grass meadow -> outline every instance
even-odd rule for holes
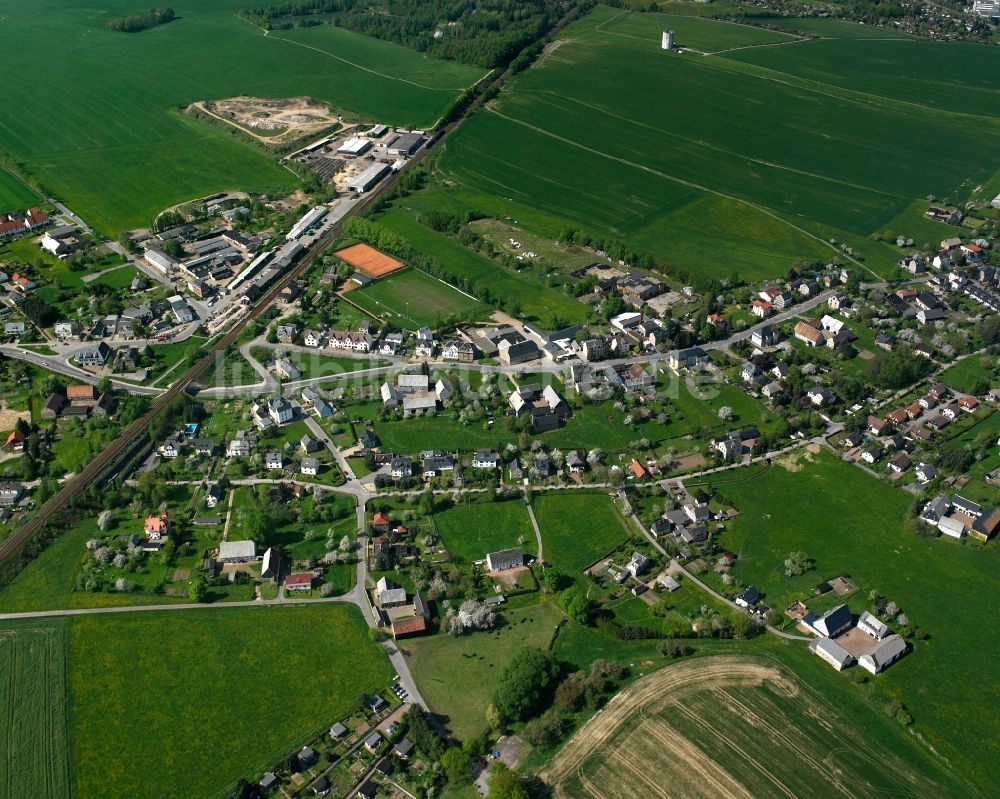
[[[434,523],[445,547],[458,560],[466,563],[483,559],[488,553],[519,545],[527,553],[534,553],[536,549],[534,533],[523,501],[519,498],[502,502],[471,503],[467,505],[457,505],[434,515]]]
[[[505,623],[496,630],[456,637],[443,634],[406,641],[401,647],[413,672],[418,688],[429,705],[429,709],[441,718],[446,727],[458,738],[467,738],[481,733],[486,727],[485,712],[498,676],[520,646],[532,646],[547,650],[560,623],[565,617],[554,603],[543,603],[526,608],[501,611]]]
[[[12,0],[6,6],[0,41],[8,73],[33,75],[9,88],[0,133],[0,146],[54,194],[106,234],[148,224],[154,214],[173,203],[221,190],[287,191],[298,184],[296,177],[276,164],[266,153],[233,139],[229,133],[177,112],[192,102],[247,94],[265,97],[311,96],[376,121],[431,126],[448,102],[481,75],[480,70],[427,57],[408,49],[327,26],[268,35],[235,15],[247,5],[241,0],[222,0],[208,4],[186,0],[174,5],[178,20],[140,33],[124,34],[104,29],[109,17],[135,12],[136,7],[122,0],[89,6],[58,0]]]
[[[144,613],[81,617],[72,621],[69,630],[73,794],[80,797],[127,796],[136,799],[166,796],[224,796],[226,787],[242,776],[257,776],[295,747],[356,708],[359,694],[384,689],[393,673],[380,647],[369,641],[366,627],[357,609],[334,605],[302,607],[274,607]]]
[[[506,200],[512,213],[523,207],[635,243],[664,261],[725,276],[737,270],[744,278],[783,273],[794,260],[831,257],[830,237],[873,253],[872,263],[880,270],[896,268],[880,243],[868,239],[920,197],[932,194],[958,200],[989,179],[1000,148],[1000,136],[990,136],[990,156],[983,160],[976,152],[985,132],[999,130],[1000,96],[995,77],[1000,56],[993,48],[902,39],[885,42],[860,39],[794,41],[788,45],[754,47],[710,57],[664,52],[658,48],[662,20],[653,14],[619,16],[622,12],[601,7],[563,32],[560,46],[551,50],[450,138],[440,164],[442,181]],[[708,40],[714,25],[722,49],[735,25],[698,19]],[[640,40],[613,34],[619,26],[638,26]],[[938,85],[933,83],[942,59],[948,61]],[[961,75],[975,75],[964,87]]]
[[[479,316],[485,309],[481,303],[451,286],[417,269],[411,268],[383,278],[368,285],[355,288],[346,295],[348,299],[381,319],[386,319],[405,329],[414,330],[422,326],[439,327],[443,318],[455,314],[466,316]]]
[[[951,388],[960,392],[975,393],[980,383],[985,382],[991,389],[996,380],[1000,365],[1000,361],[996,356],[984,355],[973,355],[962,360],[951,366],[942,373],[941,380]]]
[[[867,590],[875,590],[899,605],[914,626],[927,631],[929,638],[915,641],[911,654],[874,680],[879,691],[902,701],[916,720],[912,729],[948,763],[984,793],[989,794],[991,764],[997,763],[1000,723],[992,710],[1000,700],[997,682],[973,677],[989,672],[998,650],[991,636],[979,635],[982,609],[996,594],[996,573],[1000,563],[1000,550],[994,545],[919,537],[905,528],[912,497],[823,452],[795,462],[791,472],[778,466],[753,479],[719,484],[720,491],[740,511],[719,543],[739,555],[733,574],[742,583],[755,583],[765,594],[766,603],[780,610],[797,598],[808,600],[817,581],[846,573],[862,588],[849,602],[856,613],[867,608]],[[815,569],[793,579],[784,575],[783,561],[792,551],[802,551],[815,561]],[[969,675],[970,679],[954,679],[955,674]]]
[[[43,796],[49,799],[67,799],[71,796],[67,707],[65,624],[60,620],[33,620],[25,622],[7,622],[0,624],[0,724],[0,795],[7,797],[24,796]]]
[[[633,532],[606,494],[575,491],[552,491],[536,495],[533,501],[533,507],[542,536],[545,561],[571,575],[576,575],[620,544]]]

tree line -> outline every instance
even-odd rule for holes
[[[330,23],[366,35],[385,40],[442,58],[485,68],[507,66],[526,48],[543,35],[553,23],[574,6],[591,6],[593,2],[567,3],[556,0],[411,0],[302,0],[243,10],[240,16],[267,30],[315,25],[319,14],[328,17]]]
[[[129,33],[139,32],[159,25],[168,23],[176,18],[174,10],[169,7],[165,9],[150,8],[145,14],[117,17],[107,20],[106,28],[113,31]]]

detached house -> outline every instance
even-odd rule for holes
[[[164,512],[160,514],[147,516],[144,526],[144,531],[148,539],[152,541],[159,541],[165,539],[169,534],[169,521],[168,514]]]
[[[499,463],[499,456],[495,451],[479,449],[475,451],[472,461],[472,467],[479,469],[496,469]]]

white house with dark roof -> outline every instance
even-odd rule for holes
[[[858,664],[863,668],[873,674],[877,674],[902,657],[908,652],[908,646],[905,640],[898,635],[893,634],[886,637],[870,652],[861,656],[858,660]]]
[[[864,611],[860,616],[856,626],[860,630],[876,640],[880,641],[890,635],[891,631],[886,625],[868,611]]]
[[[497,468],[499,461],[499,457],[497,453],[491,450],[480,449],[475,451],[472,461],[472,467],[480,469],[493,469]]]
[[[516,568],[523,566],[523,556],[520,547],[512,548],[491,553],[486,556],[486,563],[488,571],[493,572],[503,571]]]

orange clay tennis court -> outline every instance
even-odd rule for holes
[[[366,244],[361,243],[336,251],[335,256],[369,277],[375,279],[385,276],[404,268],[405,264],[389,256]]]

